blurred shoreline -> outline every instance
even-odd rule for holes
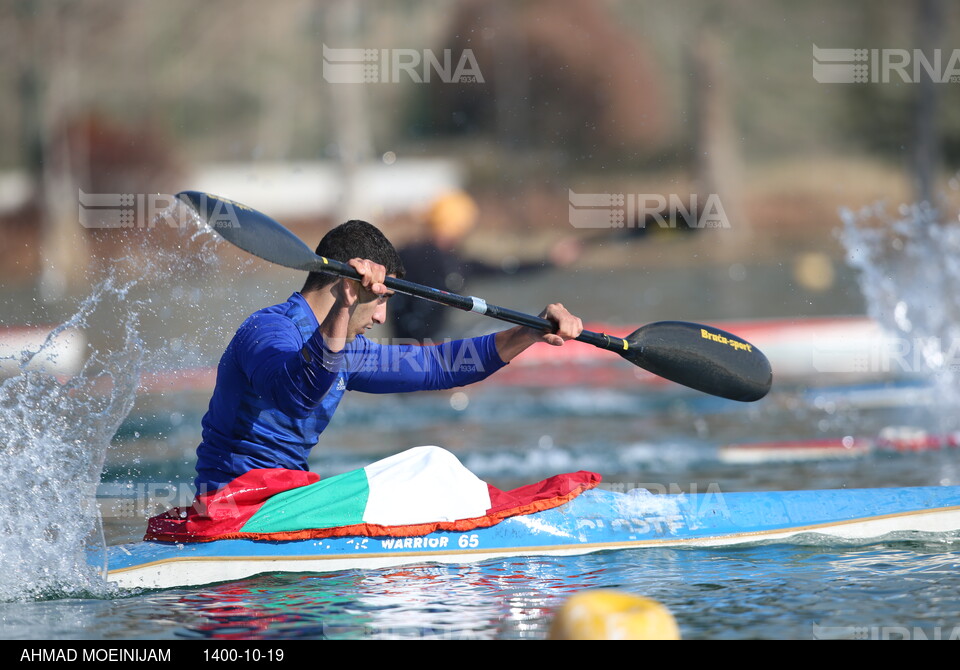
[[[805,254],[817,254],[834,268],[844,265],[844,251],[835,234],[841,225],[840,209],[856,210],[881,204],[891,212],[911,200],[910,184],[902,172],[867,160],[843,160],[782,161],[757,169],[742,192],[741,218],[729,220],[729,227],[688,230],[670,220],[624,223],[621,227],[586,230],[573,228],[568,217],[568,192],[572,190],[635,194],[657,194],[690,190],[689,180],[656,174],[555,178],[551,182],[508,189],[474,189],[481,212],[478,226],[464,242],[464,252],[491,262],[532,262],[545,258],[552,244],[566,236],[582,242],[582,254],[570,270],[629,268],[725,267],[732,265],[781,265],[788,274]],[[43,270],[40,212],[26,205],[18,212],[0,218],[0,230],[7,242],[0,253],[0,278],[6,289],[31,293]],[[109,265],[110,259],[126,252],[124,241],[132,235],[156,233],[136,227],[119,230],[84,230],[77,220],[74,231],[88,241],[92,265]],[[399,246],[422,235],[420,209],[369,217]],[[328,214],[276,216],[311,247],[336,221]],[[159,233],[160,244],[179,245],[176,235]],[[271,272],[266,265],[252,269],[257,272]],[[82,284],[71,286],[73,294],[82,290]],[[950,193],[945,182],[938,192]],[[960,199],[954,190],[952,200]]]

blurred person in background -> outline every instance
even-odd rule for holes
[[[398,250],[407,274],[405,278],[416,283],[459,294],[471,280],[487,277],[502,277],[566,266],[576,261],[582,251],[579,242],[573,238],[564,238],[553,245],[548,259],[542,261],[518,263],[511,258],[500,265],[462,256],[462,242],[475,229],[479,216],[479,208],[471,196],[461,191],[453,191],[440,196],[431,205],[425,219],[426,237]],[[394,307],[391,316],[392,333],[395,338],[435,341],[446,336],[451,310],[439,304],[397,293],[392,299]]]

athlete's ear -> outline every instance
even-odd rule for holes
[[[362,288],[356,280],[341,277],[332,285],[333,295],[350,303],[354,302],[358,297],[358,292]]]

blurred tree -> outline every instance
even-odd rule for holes
[[[741,173],[742,167],[729,82],[726,70],[729,63],[725,50],[714,29],[708,23],[699,27],[696,40],[689,45],[692,89],[690,97],[690,116],[694,120],[693,137],[694,158],[693,165],[698,206],[702,208],[711,194],[718,195],[723,204],[726,215],[740,229],[747,223],[741,203]],[[733,240],[735,236],[727,234],[718,238],[719,252]],[[700,217],[699,211],[693,216]]]
[[[93,193],[166,193],[175,188],[183,170],[173,145],[159,128],[147,121],[134,124],[123,124],[99,112],[89,112],[66,118],[50,140],[56,160],[65,160],[65,164],[56,167],[70,171],[79,189]],[[62,144],[72,149],[67,151],[57,151]]]
[[[920,0],[910,3],[862,1],[869,10],[862,13],[862,20],[853,26],[854,32],[844,46],[877,50],[901,49],[910,52],[909,82],[902,81],[898,73],[885,70],[875,73],[879,77],[886,77],[887,81],[842,85],[837,92],[847,98],[846,114],[838,120],[846,135],[867,153],[902,165],[913,179],[917,199],[927,199],[935,179],[936,166],[960,167],[960,88],[954,83],[935,83],[921,68],[920,76],[913,80],[914,50],[919,49],[931,59],[936,49],[941,50],[942,66],[946,67],[957,47],[943,38],[948,27],[960,20],[960,4],[945,5],[937,0]]]
[[[493,135],[501,147],[551,149],[591,155],[611,152],[652,151],[662,144],[666,121],[661,102],[661,86],[656,69],[639,42],[621,29],[607,4],[587,0],[538,0],[508,4],[469,0],[459,5],[443,48],[450,48],[455,59],[466,49],[471,49],[484,78],[484,85],[431,82],[425,122],[427,131],[455,135],[475,133]]]
[[[932,202],[934,193],[934,183],[940,163],[939,114],[940,101],[943,84],[935,83],[929,76],[923,76],[917,84],[917,92],[914,107],[914,145],[913,168],[916,194],[918,201]],[[922,45],[929,44],[937,47],[942,43],[944,12],[941,0],[920,0],[917,4],[917,43]],[[932,49],[928,47],[924,51],[932,59]]]
[[[368,87],[361,84],[341,84],[337,86],[326,86],[324,90],[328,97],[328,106],[331,111],[331,133],[335,140],[335,153],[340,169],[341,185],[336,220],[345,221],[360,216],[370,218],[369,212],[376,211],[375,204],[370,202],[371,194],[363,192],[359,181],[359,172],[362,166],[373,159],[374,147],[369,118]],[[318,2],[318,12],[322,13],[327,34],[335,35],[349,44],[360,44],[362,5],[346,0],[328,3]]]

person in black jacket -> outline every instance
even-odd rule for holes
[[[405,278],[416,283],[455,293],[462,293],[468,282],[483,277],[500,276],[545,269],[573,262],[579,253],[579,246],[569,240],[563,240],[554,247],[550,260],[541,262],[492,264],[480,260],[462,257],[459,245],[477,224],[479,210],[473,198],[461,191],[455,191],[439,197],[429,209],[426,220],[429,236],[425,239],[411,244],[398,250],[407,274]],[[397,293],[392,299],[393,305],[391,320],[393,336],[400,339],[436,342],[445,335],[451,311],[449,307]]]

